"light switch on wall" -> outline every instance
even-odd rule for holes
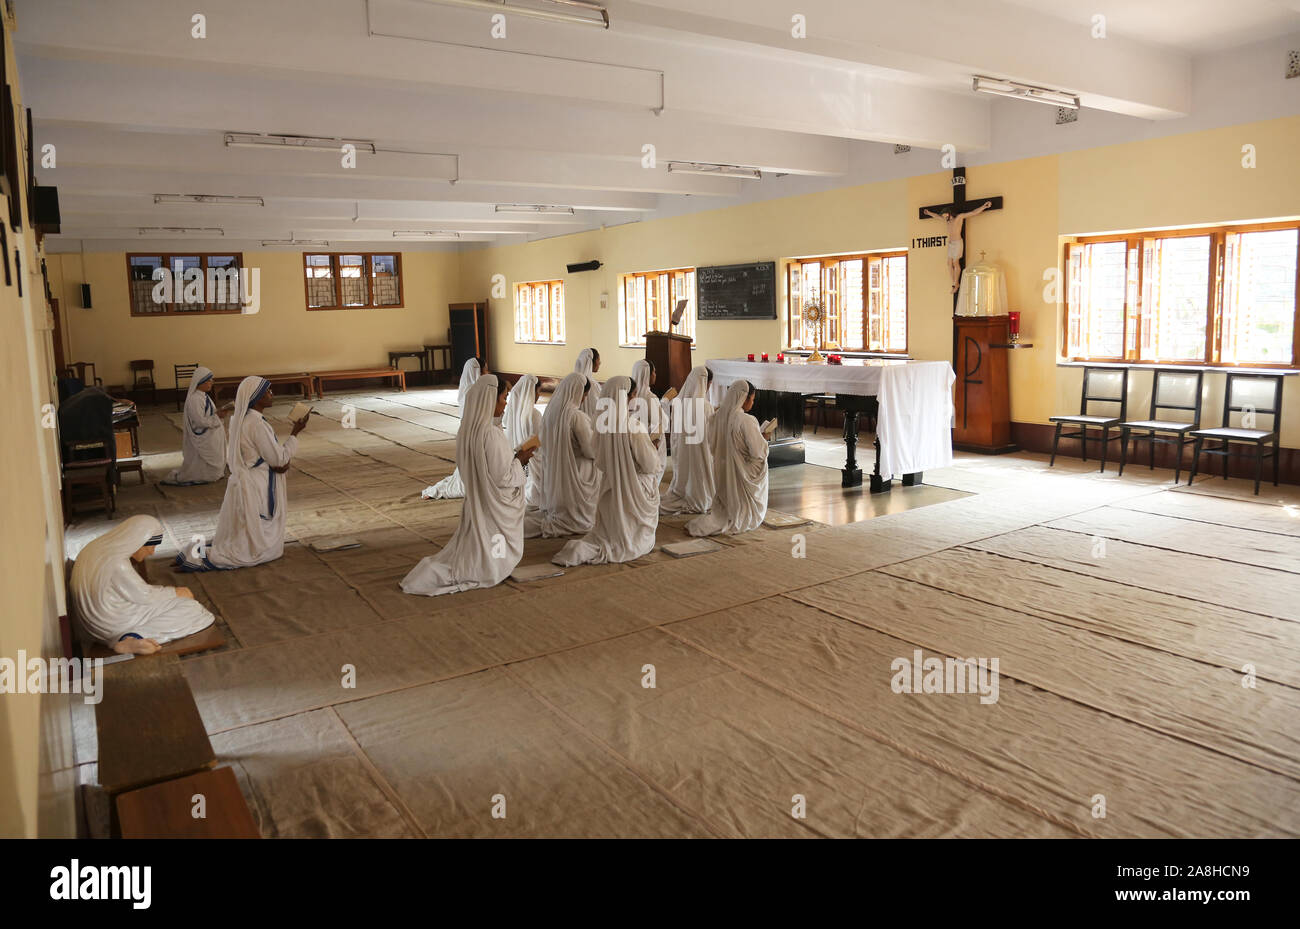
[[[601,293],[599,304],[601,309],[606,309],[608,305],[608,293]]]

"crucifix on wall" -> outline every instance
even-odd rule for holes
[[[965,220],[984,211],[1001,209],[1003,205],[1003,196],[996,196],[968,202],[966,196],[965,167],[952,168],[953,201],[949,203],[920,207],[920,219],[943,219],[947,228],[947,256],[955,310],[961,275],[964,266],[965,238]]]

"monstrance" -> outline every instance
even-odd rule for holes
[[[825,308],[822,300],[805,302],[801,315],[803,322],[809,326],[816,328],[816,339],[813,352],[808,359],[808,363],[822,363],[824,359],[820,352],[825,318]]]

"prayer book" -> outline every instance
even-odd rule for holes
[[[763,435],[768,436],[773,434],[777,425],[777,419],[774,417],[761,425],[760,430]]]
[[[670,401],[677,396],[678,392],[677,388],[671,386],[664,394],[661,399],[664,401]]]
[[[540,439],[538,436],[534,435],[525,440],[518,448],[516,451],[526,451],[540,447]]]
[[[772,511],[768,511],[763,522],[764,527],[777,529],[782,528],[788,528],[808,524],[811,520],[804,517]]]
[[[718,551],[724,546],[708,538],[700,538],[681,542],[666,544],[660,549],[673,557],[682,558]]]
[[[527,582],[561,576],[565,573],[562,568],[549,563],[527,566],[519,566],[511,573],[510,578],[518,582]]]
[[[688,303],[688,299],[679,299],[671,315],[670,326],[675,326],[679,324]]]
[[[289,418],[290,422],[297,422],[305,418],[313,412],[313,408],[304,402],[298,401],[289,413]]]
[[[311,548],[317,552],[329,552],[361,548],[361,543],[353,537],[333,537],[317,540],[311,543]]]

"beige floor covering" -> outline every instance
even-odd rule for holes
[[[123,489],[120,512],[158,514],[169,534],[150,570],[161,583],[186,583],[222,617],[231,643],[225,650],[185,659],[186,673],[221,762],[233,765],[265,836],[1161,836],[1300,835],[1300,558],[1300,490],[1283,487],[1252,498],[1249,482],[1212,479],[1173,489],[1170,472],[1129,469],[1123,479],[1072,458],[959,456],[953,466],[927,473],[926,482],[972,495],[854,524],[760,531],[723,540],[722,551],[679,561],[658,551],[629,565],[570,568],[563,577],[437,598],[407,597],[396,582],[455,531],[459,501],[420,501],[419,490],[454,468],[455,390],[414,390],[404,393],[331,394],[303,437],[289,480],[290,541],[280,562],[235,572],[173,576],[165,564],[180,546],[215,527],[221,487],[162,488],[155,482],[179,461],[175,413],[145,413],[141,429],[150,484]],[[999,702],[983,706],[975,695],[894,694],[890,662],[919,648],[928,656],[1000,658]],[[843,446],[822,435],[809,442],[809,460],[837,465]],[[94,770],[93,725],[77,720],[78,762]],[[523,564],[545,563],[564,540],[528,540]],[[92,517],[68,531],[70,555],[107,525]],[[357,550],[318,553],[308,543],[343,534],[363,542]],[[659,544],[687,537],[678,517],[660,524]],[[1241,687],[1242,665],[1256,666],[1257,687]],[[1107,797],[1106,819],[1091,816],[1094,794]],[[493,817],[494,795],[505,796],[505,818]],[[806,817],[790,815],[797,794],[805,799]],[[650,665],[657,686],[641,686]],[[271,417],[283,429],[283,402]]]

